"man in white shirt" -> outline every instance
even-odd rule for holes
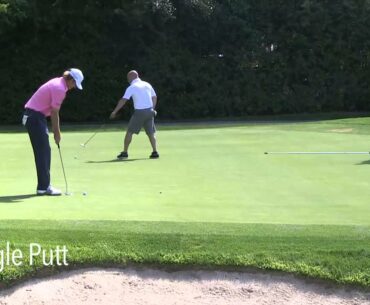
[[[155,134],[156,130],[154,122],[154,117],[156,114],[155,108],[157,103],[157,96],[152,86],[147,82],[141,80],[137,71],[133,70],[127,73],[127,79],[130,85],[126,90],[123,97],[118,101],[117,105],[110,116],[111,120],[115,118],[118,111],[124,106],[126,102],[132,98],[135,110],[129,122],[124,141],[124,147],[122,152],[116,157],[119,159],[123,159],[128,157],[128,149],[132,139],[133,133],[138,134],[143,126],[150,141],[153,150],[150,156],[151,159],[159,158],[156,146],[156,139]]]

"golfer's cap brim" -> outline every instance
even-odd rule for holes
[[[79,90],[83,90],[82,84],[81,83],[77,83],[77,80],[76,82],[76,86]]]

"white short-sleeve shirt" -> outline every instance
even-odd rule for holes
[[[137,78],[132,81],[130,85],[126,90],[124,94],[123,99],[129,100],[132,96],[133,99],[134,107],[136,109],[143,109],[152,108],[153,106],[152,97],[153,97],[157,96],[152,86],[147,82],[141,80],[140,78]]]

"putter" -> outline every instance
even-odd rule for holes
[[[80,144],[84,149],[88,143],[105,127],[106,123],[103,123],[93,135],[88,138],[88,140],[83,143]]]
[[[68,192],[68,186],[65,172],[62,156],[60,146],[61,145],[57,144],[60,158],[63,171],[64,178],[65,182],[66,190],[65,195],[69,196],[72,194]]]
[[[300,155],[305,154],[326,155],[335,154],[339,154],[352,155],[350,154],[358,155],[362,155],[366,154],[366,155],[370,154],[370,152],[353,152],[349,151],[349,152],[344,151],[332,152],[298,152],[292,151],[294,152],[264,152],[264,154],[296,154]]]

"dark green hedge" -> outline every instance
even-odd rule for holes
[[[336,111],[370,111],[369,69],[370,31],[370,2],[366,0],[286,0],[123,0],[119,1],[25,0],[0,0],[0,85],[0,123],[18,122],[24,104],[38,86],[50,78],[61,74],[66,67],[80,67],[86,76],[83,92],[71,92],[62,109],[63,121],[84,121],[101,120],[107,117],[126,87],[126,71],[137,68],[143,78],[153,84],[159,96],[159,112],[161,118],[172,119],[238,116],[244,115]],[[123,115],[127,117],[130,111],[125,111]]]

